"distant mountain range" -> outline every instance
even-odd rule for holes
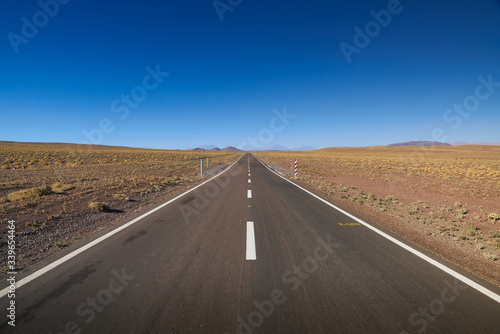
[[[435,141],[412,141],[408,142],[396,143],[387,145],[387,147],[396,147],[415,146],[440,146],[438,145],[447,146],[451,146],[450,144],[446,143],[439,142]]]
[[[205,145],[205,146],[192,149],[187,149],[189,150],[202,151],[211,151],[230,152],[243,152],[243,151],[237,148],[230,146],[220,149],[212,145]],[[209,147],[208,149],[205,147]],[[211,147],[212,146],[214,147]]]
[[[469,143],[465,142],[461,142],[445,143],[434,141],[412,141],[408,142],[398,143],[387,145],[387,147],[395,147],[416,146],[437,146],[441,145],[446,146],[451,146],[472,145],[500,145],[500,143],[484,142]]]
[[[315,150],[315,148],[311,146],[305,145],[297,147],[291,148],[291,149],[281,145],[274,145],[257,148],[251,147],[246,147],[242,150],[231,146],[221,149],[220,149],[214,145],[203,145],[193,149],[189,149],[187,150],[206,151],[223,151],[232,152],[255,151],[304,151]]]

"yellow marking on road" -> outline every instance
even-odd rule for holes
[[[360,223],[337,223],[341,226],[356,226],[361,225]]]

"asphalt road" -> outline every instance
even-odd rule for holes
[[[3,317],[0,333],[308,333],[500,333],[500,303],[462,282],[272,173],[254,157],[247,154],[223,174],[58,266],[16,290],[16,327],[8,326],[6,317],[9,300],[5,295],[0,300]],[[35,266],[18,277],[18,280],[55,260],[51,259]],[[470,278],[497,294],[500,290],[464,272]]]

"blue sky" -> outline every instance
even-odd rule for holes
[[[219,0],[219,14],[211,1],[127,1],[27,0],[3,3],[0,13],[0,117],[0,140],[43,142],[82,142],[139,147],[184,149],[205,144],[241,146],[253,139],[257,146],[281,144],[288,147],[311,145],[315,147],[384,145],[396,142],[426,139],[473,142],[500,142],[500,59],[500,1],[494,1],[349,1],[303,1]],[[342,42],[358,48],[348,61],[340,46]],[[356,26],[370,39],[369,44],[355,43]],[[295,116],[284,123],[276,118],[276,110]],[[460,113],[452,106],[469,102],[468,109]],[[379,13],[383,24],[376,22],[372,12]],[[160,72],[156,80],[149,72]],[[122,99],[128,95],[130,105]]]

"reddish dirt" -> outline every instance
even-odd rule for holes
[[[451,147],[452,156],[443,158],[445,154],[435,155],[429,154],[421,161],[408,165],[408,161],[386,149],[382,148],[377,150],[361,149],[354,149],[347,155],[346,150],[340,149],[330,152],[270,153],[260,154],[262,159],[269,155],[272,163],[279,170],[289,177],[290,154],[300,158],[299,178],[295,182],[359,217],[366,219],[426,250],[500,287],[500,238],[490,233],[500,233],[500,222],[488,218],[490,213],[499,212],[499,188],[498,173],[495,169],[498,158],[498,152],[479,151],[482,156],[470,158],[470,162],[464,158],[460,158],[461,151],[454,152]],[[497,260],[492,261],[485,258],[485,253],[496,256]],[[386,200],[387,196],[394,196],[397,200]],[[474,178],[474,173],[480,175]]]

